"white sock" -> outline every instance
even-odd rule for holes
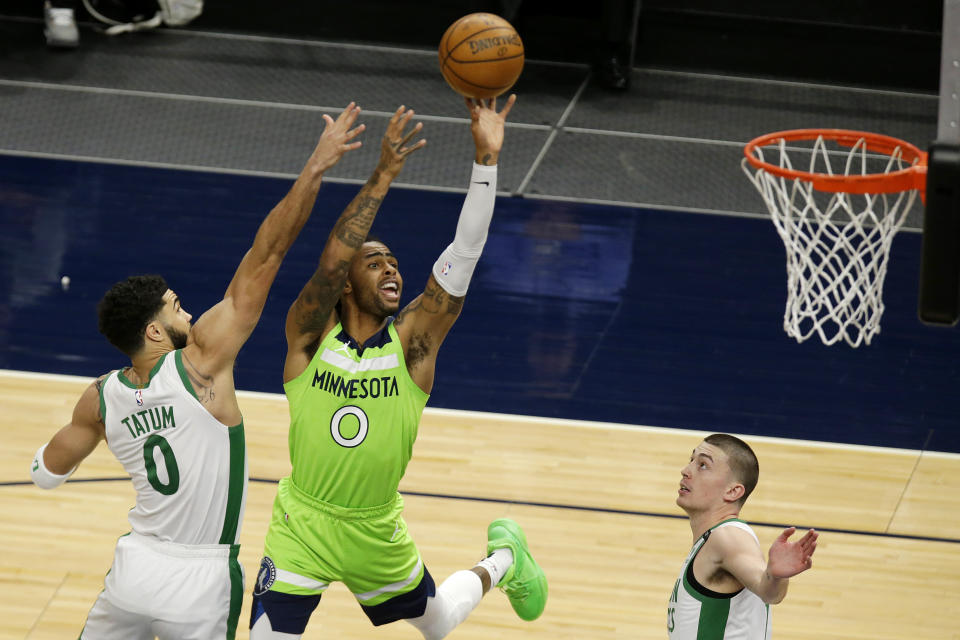
[[[501,548],[495,550],[491,555],[478,562],[476,566],[480,567],[486,570],[491,578],[491,587],[497,586],[512,565],[514,560],[512,551],[508,548]]]

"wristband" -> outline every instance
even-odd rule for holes
[[[43,459],[43,455],[48,443],[41,446],[38,450],[31,464],[31,477],[34,483],[39,487],[43,489],[53,489],[63,484],[70,475],[75,471],[76,466],[67,473],[62,475],[55,474],[48,470]]]

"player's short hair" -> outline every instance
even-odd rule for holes
[[[144,330],[164,306],[163,296],[169,288],[164,278],[158,275],[129,276],[126,280],[115,283],[104,295],[97,306],[98,320],[98,329],[112,345],[128,356],[133,356],[144,347]]]
[[[737,481],[744,485],[745,491],[739,501],[741,508],[757,485],[759,474],[759,465],[757,457],[749,445],[737,437],[726,434],[713,434],[706,437],[704,441],[722,450],[727,456],[731,470]]]

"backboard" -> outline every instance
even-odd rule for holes
[[[924,215],[918,313],[921,320],[929,324],[954,326],[960,318],[960,0],[945,0],[943,18],[941,67],[937,138],[929,147],[925,210]]]

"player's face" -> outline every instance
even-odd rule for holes
[[[726,454],[720,449],[706,442],[701,442],[693,451],[689,461],[681,471],[681,479],[676,503],[688,512],[708,509],[722,504],[727,491],[735,484]]]
[[[175,349],[181,349],[186,346],[191,325],[192,315],[184,310],[178,297],[172,290],[168,289],[163,296],[164,306],[160,314],[159,320],[167,333]]]
[[[398,313],[402,288],[402,278],[399,272],[397,259],[382,242],[365,242],[354,258],[350,270],[350,282],[356,302],[362,311],[385,317]]]

